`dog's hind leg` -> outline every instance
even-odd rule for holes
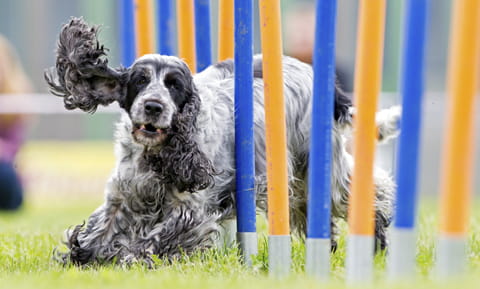
[[[387,249],[388,245],[387,234],[387,229],[391,222],[393,214],[393,201],[395,188],[395,184],[389,174],[379,168],[376,168],[374,174],[375,190],[375,251]]]

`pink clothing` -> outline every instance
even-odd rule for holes
[[[13,162],[14,159],[20,147],[23,142],[24,136],[24,129],[25,131],[24,125],[20,122],[18,122],[13,125],[6,128],[0,129],[0,161]]]

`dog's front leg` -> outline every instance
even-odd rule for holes
[[[88,219],[87,224],[78,225],[66,232],[67,239],[66,244],[69,250],[69,253],[60,253],[56,255],[63,263],[70,262],[79,265],[98,262],[109,262],[115,260],[120,261],[124,256],[129,255],[128,249],[128,245],[131,239],[128,228],[130,225],[131,219],[130,215],[123,205],[123,199],[116,194],[112,187],[114,185],[111,180],[107,185],[106,189],[107,197],[106,202],[93,212]]]
[[[150,255],[156,255],[162,258],[173,259],[178,258],[183,254],[190,254],[196,250],[207,249],[215,246],[215,241],[218,236],[219,226],[217,223],[219,216],[215,214],[209,214],[201,210],[196,210],[185,205],[181,205],[172,209],[164,220],[154,226],[151,231],[144,236],[139,238],[133,249],[137,254],[137,259],[147,260],[151,259]]]

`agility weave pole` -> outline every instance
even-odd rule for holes
[[[416,264],[416,245],[415,222],[417,208],[418,188],[418,172],[423,91],[424,87],[424,68],[427,16],[429,0],[408,0],[405,7],[404,26],[403,63],[401,77],[402,113],[401,129],[398,150],[396,177],[397,183],[396,202],[394,218],[394,226],[391,232],[391,246],[388,263],[389,274],[392,279],[397,279],[414,276]]]
[[[222,61],[228,59],[234,58],[234,0],[218,0],[219,7],[218,22],[218,61]]]
[[[157,20],[157,31],[156,29],[157,37],[157,50],[159,54],[166,55],[175,55],[174,30],[174,21],[172,5],[172,0],[157,0],[156,10]]]
[[[259,4],[260,8],[260,21],[263,59],[263,68],[265,108],[266,145],[268,200],[268,211],[269,237],[268,242],[269,274],[275,276],[285,276],[290,272],[291,254],[291,246],[289,220],[288,177],[287,164],[285,107],[283,89],[283,80],[282,57],[283,53],[281,32],[280,3],[276,0],[261,0]]]
[[[337,0],[316,0],[316,16],[315,43],[313,53],[313,92],[311,136],[309,161],[307,219],[306,260],[305,266],[307,274],[323,279],[327,279],[330,271],[331,231],[331,186],[332,152],[332,131],[334,112],[335,66],[335,41]]]
[[[121,48],[121,64],[126,67],[129,67],[134,61],[136,56],[135,45],[134,19],[133,14],[134,6],[132,0],[122,0],[119,6],[119,12],[120,18],[119,24],[120,30]]]
[[[255,157],[253,99],[253,0],[235,0],[234,6],[235,22],[235,49],[234,53],[235,65],[235,135],[236,183],[237,236],[237,241],[243,257],[246,264],[252,266],[252,255],[258,255],[257,233],[256,231],[255,174]]]
[[[196,70],[195,34],[194,19],[194,5],[193,0],[177,0],[177,14],[178,42],[178,56],[185,61],[193,74]]]
[[[354,124],[354,147],[353,151],[355,162],[353,172],[348,216],[349,232],[347,243],[346,270],[346,280],[352,283],[371,280],[373,271],[374,218],[374,199],[373,168],[376,138],[375,114],[377,107],[377,99],[380,92],[386,5],[386,0],[361,0],[359,10],[359,25],[358,29],[354,89],[355,100],[357,112]]]
[[[480,2],[476,0],[458,0],[454,3],[451,25],[450,44],[448,70],[448,104],[447,127],[443,151],[443,155],[440,209],[440,233],[437,250],[437,272],[440,277],[451,276],[464,272],[466,261],[466,249],[468,225],[470,214],[470,208],[473,167],[475,99],[478,86],[479,73],[478,69],[480,46]]]
[[[195,20],[195,34],[196,52],[197,72],[200,72],[212,64],[211,49],[210,15],[210,0],[195,0],[194,4],[195,12],[194,16]]]
[[[153,10],[153,5],[152,0],[135,0],[134,4],[135,18],[136,52],[136,56],[140,57],[146,54],[150,54],[155,52],[155,39],[156,38],[152,37],[154,29]]]

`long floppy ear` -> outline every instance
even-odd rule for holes
[[[107,105],[115,101],[121,102],[126,92],[126,82],[127,74],[125,68],[114,69],[108,66],[108,61],[106,58],[106,51],[109,51],[104,46],[99,44],[97,37],[98,27],[89,26],[80,18],[72,18],[68,24],[64,25],[60,33],[57,51],[56,67],[52,67],[45,71],[44,75],[52,93],[56,95],[64,98],[64,103],[66,108],[71,110],[77,108],[89,112],[94,112],[98,105]]]
[[[169,130],[169,140],[161,149],[158,153],[150,154],[147,153],[147,161],[151,164],[154,171],[156,171],[165,182],[173,184],[181,191],[185,191],[194,192],[198,190],[204,189],[214,184],[214,180],[213,176],[217,174],[211,162],[207,157],[200,149],[195,138],[197,131],[196,122],[200,107],[201,101],[192,79],[190,72],[186,72],[184,76],[185,83],[184,92],[186,95],[186,102],[174,116],[172,120],[172,126]],[[186,64],[183,70],[188,71]]]
[[[350,109],[353,106],[351,98],[341,89],[338,83],[335,83],[334,102],[334,118],[337,123],[341,125],[350,125],[352,122],[352,117]]]

